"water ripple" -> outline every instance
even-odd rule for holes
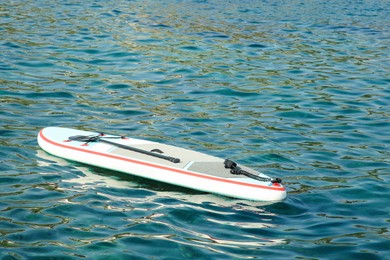
[[[202,258],[206,259],[247,258],[334,258],[385,259],[388,248],[388,212],[387,199],[390,163],[389,120],[389,6],[387,1],[342,2],[338,1],[238,1],[143,1],[85,2],[6,1],[0,6],[0,113],[1,117],[0,130],[0,257],[6,259],[52,258],[67,259],[94,259],[161,258],[171,259]],[[286,201],[270,205],[226,198],[69,162],[48,155],[38,148],[35,138],[38,130],[50,124],[142,137],[234,159],[274,176],[282,177],[290,193]]]

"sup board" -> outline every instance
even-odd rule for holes
[[[49,127],[41,129],[37,137],[38,143],[42,149],[51,154],[65,159],[112,170],[201,191],[237,198],[256,201],[280,201],[286,198],[286,190],[279,178],[273,179],[268,176],[228,159],[223,159],[195,151],[161,143],[140,139],[60,127]]]

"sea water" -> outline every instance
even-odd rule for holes
[[[83,1],[2,0],[0,6],[0,259],[318,259],[384,259],[389,257],[390,87],[390,1],[325,1],[319,0],[263,1],[181,0]],[[283,202],[268,204],[228,198],[168,185],[67,161],[51,156],[39,148],[35,138],[40,129],[47,126],[59,126],[126,135],[175,145],[234,160],[274,177],[281,177],[288,190],[288,198]]]

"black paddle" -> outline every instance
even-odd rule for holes
[[[174,163],[179,163],[180,159],[156,153],[129,146],[103,139],[104,138],[124,138],[122,137],[104,137],[104,135],[93,136],[89,136],[77,135],[76,136],[72,136],[68,138],[71,141],[76,141],[89,143],[90,142],[101,142],[113,145],[120,148],[136,152],[155,157],[162,159],[167,160]]]

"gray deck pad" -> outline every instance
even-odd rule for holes
[[[195,172],[226,178],[242,178],[242,175],[232,175],[229,170],[224,167],[223,159],[198,152],[186,149],[168,145],[156,143],[152,143],[148,144],[132,145],[133,147],[148,151],[152,151],[154,148],[163,151],[163,155],[179,158],[181,162],[175,163],[159,158],[128,150],[120,148],[114,148],[110,153],[123,156],[130,158],[168,166],[180,169],[184,169]],[[241,167],[254,175],[259,173],[247,167]]]

